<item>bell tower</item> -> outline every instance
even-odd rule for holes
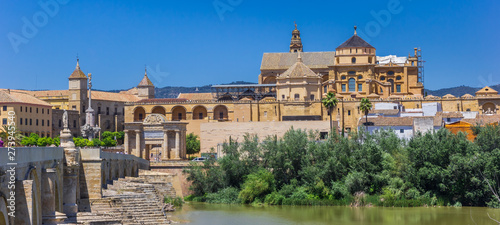
[[[297,24],[295,22],[295,28],[292,32],[292,37],[290,45],[290,52],[303,52],[303,46],[301,41],[300,32],[297,28]]]
[[[143,78],[137,87],[138,91],[138,97],[141,99],[150,99],[155,98],[155,87],[148,77],[147,73],[147,69],[145,69],[145,74]]]
[[[79,60],[77,57],[77,62],[76,67],[72,74],[69,77],[69,101],[68,110],[75,110],[79,112],[83,116],[85,108],[85,104],[88,98],[87,89],[87,83],[88,77],[84,74],[80,68],[79,64]]]

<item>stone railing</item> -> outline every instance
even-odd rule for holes
[[[47,161],[53,161],[55,160],[62,161],[64,154],[64,149],[61,147],[16,147],[15,152],[14,161],[9,160],[8,152],[8,148],[0,148],[0,165],[5,165],[8,163],[16,163],[20,164],[27,163]]]

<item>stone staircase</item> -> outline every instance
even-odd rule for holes
[[[172,223],[167,218],[166,214],[163,210],[164,204],[164,196],[170,196],[175,197],[176,193],[170,182],[155,181],[153,182],[146,176],[140,177],[128,177],[115,180],[112,185],[108,185],[107,189],[103,189],[103,198],[91,201],[91,213],[78,213],[76,224],[106,225],[111,224],[143,225],[150,224],[168,224]]]

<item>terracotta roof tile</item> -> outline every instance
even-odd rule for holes
[[[485,125],[500,122],[500,115],[497,114],[493,115],[488,115],[480,114],[474,119],[463,119],[462,121],[475,125]]]
[[[196,100],[212,100],[213,98],[213,97],[212,93],[180,93],[177,98],[181,99]]]
[[[24,103],[50,107],[51,105],[50,104],[31,95],[26,93],[27,92],[20,92],[13,90],[11,90],[9,95],[8,91],[1,90],[0,93],[0,102],[7,103]]]
[[[261,66],[261,70],[286,70],[292,66],[297,61],[298,53],[264,53],[262,60]],[[312,69],[326,69],[330,66],[334,65],[335,56],[335,52],[301,52],[301,56],[305,65]]]

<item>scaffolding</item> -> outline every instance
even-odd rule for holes
[[[418,48],[417,49],[417,57],[418,75],[418,82],[424,84],[424,64],[425,62],[422,57],[422,52],[420,47]],[[425,88],[425,85],[424,86]]]

